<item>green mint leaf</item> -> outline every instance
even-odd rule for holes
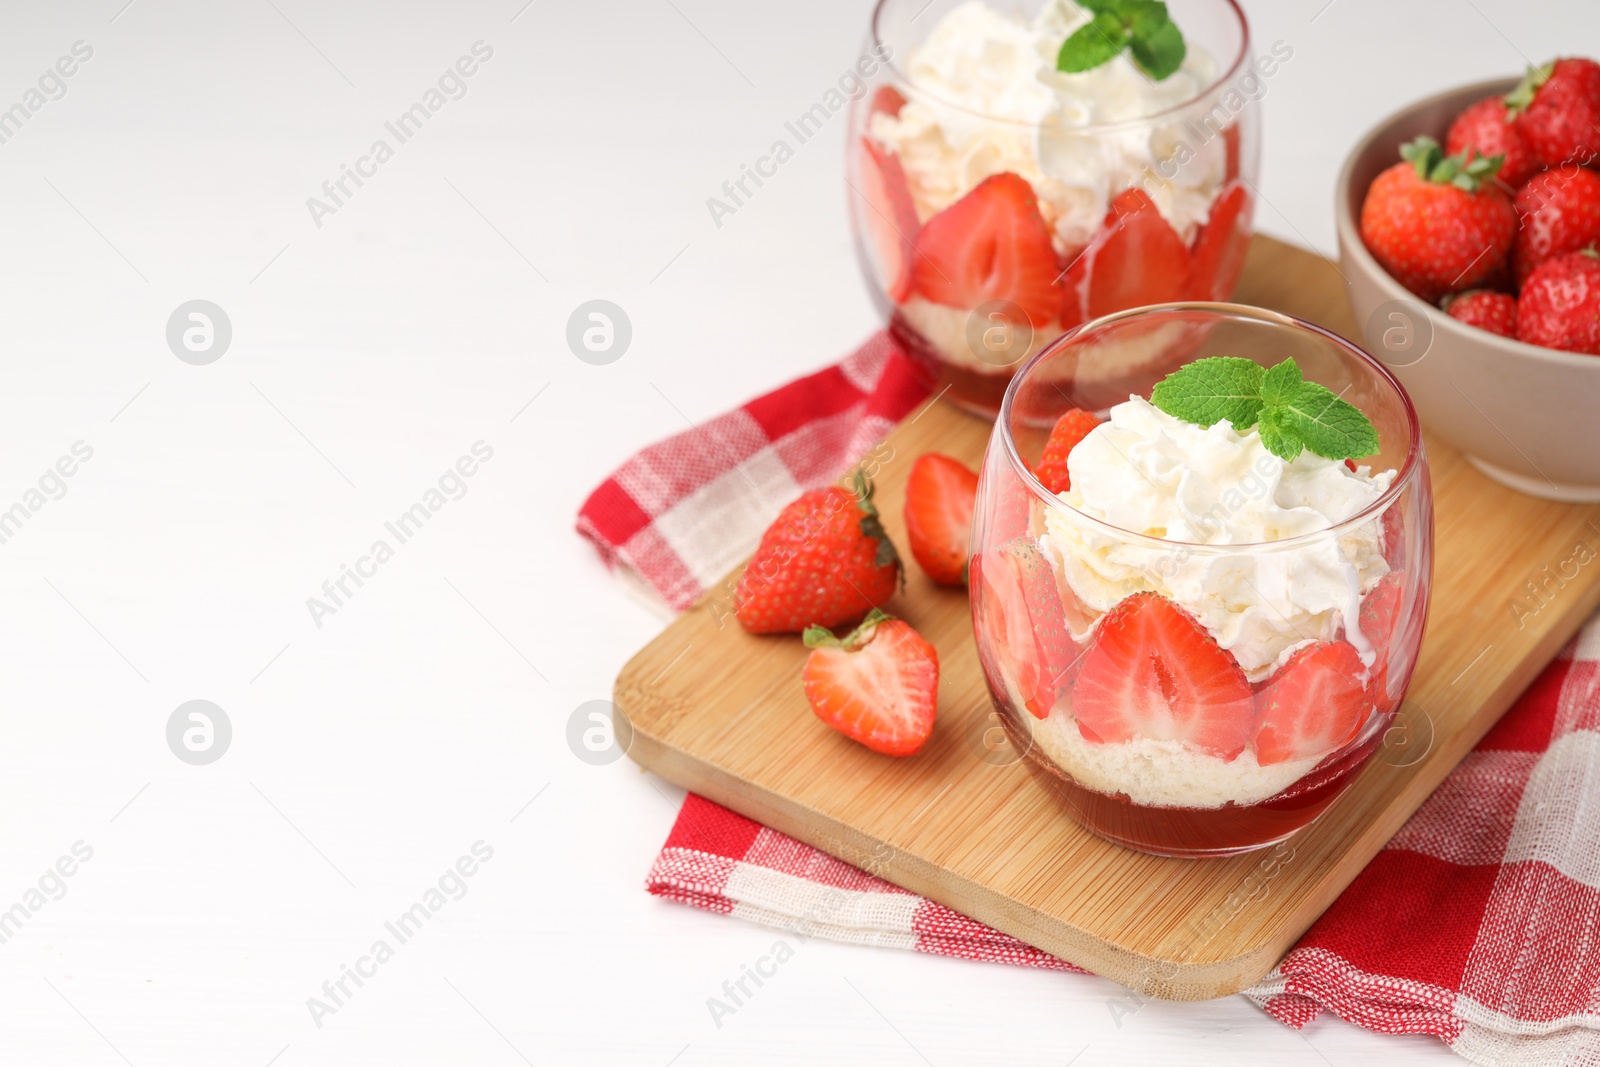
[[[1057,60],[1057,68],[1063,72],[1078,73],[1092,69],[1112,59],[1127,47],[1129,34],[1121,18],[1109,11],[1099,13],[1087,24],[1076,31],[1063,42]]]
[[[1206,427],[1226,418],[1237,432],[1242,432],[1255,423],[1262,408],[1262,385],[1267,372],[1253,361],[1235,357],[1208,357],[1187,364],[1155,385],[1151,394],[1151,404],[1170,415]]]
[[[1157,81],[1165,80],[1180,68],[1186,56],[1186,44],[1181,33],[1168,16],[1164,3],[1149,2],[1147,6],[1160,12],[1149,11],[1141,15],[1146,6],[1145,0],[1137,0],[1140,9],[1131,13],[1132,38],[1129,47],[1133,60],[1148,76]]]
[[[1122,0],[1078,0],[1078,6],[1096,15],[1103,14],[1117,14],[1122,6]]]
[[[1262,411],[1257,428],[1261,442],[1268,451],[1287,462],[1291,462],[1301,453],[1303,446],[1300,440],[1286,424],[1283,408],[1269,408]]]
[[[1303,377],[1301,371],[1292,359],[1286,359],[1266,371],[1261,388],[1261,397],[1264,405],[1270,408],[1281,405],[1292,397],[1303,381]]]
[[[1330,459],[1360,458],[1372,455],[1379,450],[1379,438],[1375,427],[1361,411],[1325,387],[1311,382],[1303,382],[1288,401],[1272,409],[1274,422],[1306,448],[1318,455]]]

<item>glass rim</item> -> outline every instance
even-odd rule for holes
[[[1408,392],[1388,368],[1357,345],[1337,333],[1293,315],[1251,305],[1223,302],[1188,301],[1145,306],[1108,314],[1075,327],[1034,354],[1018,370],[1008,385],[994,426],[1014,475],[1044,504],[1119,539],[1158,548],[1181,549],[1196,554],[1236,555],[1245,550],[1255,552],[1282,551],[1337,537],[1348,530],[1378,520],[1420,474],[1424,449],[1420,419]],[[1315,335],[1377,373],[1400,400],[1410,437],[1409,448],[1391,484],[1378,498],[1358,513],[1327,528],[1276,540],[1219,544],[1173,540],[1126,529],[1084,512],[1048,490],[1022,459],[1011,429],[1013,405],[1020,386],[1039,363],[1085,334],[1116,323],[1177,311],[1202,311],[1222,318],[1241,319]]]
[[[1250,51],[1251,37],[1248,20],[1238,0],[1221,0],[1235,17],[1241,34],[1238,50],[1231,63],[1207,84],[1187,99],[1149,114],[1131,118],[1062,128],[1073,133],[1102,133],[1155,124],[1196,105],[1234,78],[1241,68]],[[994,115],[957,104],[913,85],[907,73],[899,64],[899,56],[884,60],[884,65],[892,74],[895,80],[914,94],[943,107],[962,112],[990,122],[1028,128],[1043,126],[1041,123]],[[904,0],[876,0],[869,23],[870,41],[880,56],[885,41],[880,30],[880,23],[887,5]]]

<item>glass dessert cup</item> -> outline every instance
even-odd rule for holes
[[[1430,480],[1417,415],[1389,370],[1349,342],[1314,325],[1262,309],[1219,303],[1185,303],[1118,313],[1090,322],[1041,351],[1020,369],[1005,394],[984,461],[974,521],[970,586],[976,642],[991,696],[1014,747],[1078,822],[1104,839],[1149,853],[1185,857],[1230,855],[1277,843],[1310,823],[1338,797],[1381,744],[1411,679],[1427,614],[1433,550]],[[1070,489],[1054,495],[1030,472],[1057,417],[1075,407],[1105,418],[1112,402],[1096,375],[1082,385],[1077,373],[1126,349],[1165,370],[1208,356],[1244,357],[1266,367],[1292,357],[1308,381],[1326,386],[1363,411],[1379,433],[1379,453],[1342,466],[1306,452],[1288,465],[1260,448],[1257,433],[1182,424],[1209,443],[1104,438],[1082,458],[1074,447]],[[1129,499],[1155,496],[1189,517],[1185,539],[1166,539],[1164,529],[1125,529],[1091,513],[1089,495],[1125,485]],[[1262,514],[1311,528],[1280,539],[1237,540],[1248,518]],[[1332,522],[1328,493],[1348,501],[1346,517]],[[1133,392],[1146,399],[1164,371],[1147,376]],[[1254,459],[1207,466],[1203,455]],[[1123,396],[1123,409],[1156,410]],[[1217,659],[1231,671],[1217,683]]]
[[[1186,37],[1190,59],[1177,73],[1157,84],[1121,56],[1099,69],[1067,76],[1053,72],[1058,37],[1043,36],[1022,50],[989,41],[978,56],[951,53],[984,32],[961,0],[879,0],[871,24],[863,87],[850,101],[846,188],[857,250],[872,295],[900,346],[928,368],[942,394],[963,408],[992,419],[1015,369],[1052,340],[1085,321],[1128,308],[1186,300],[1227,300],[1242,270],[1252,228],[1260,145],[1259,99],[1276,61],[1252,59],[1246,19],[1234,0],[1170,0],[1171,17]],[[990,0],[994,7],[1053,26],[1079,9],[1068,0]],[[1108,367],[1106,384],[1116,393],[1119,368]]]

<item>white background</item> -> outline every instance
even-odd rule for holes
[[[1295,1035],[1237,998],[1201,1005],[1152,1004],[1117,1025],[1101,980],[811,942],[719,1030],[704,1001],[773,944],[774,932],[648,898],[641,886],[682,794],[626,762],[589,767],[567,749],[565,723],[580,702],[607,696],[616,671],[662,624],[628,596],[571,528],[586,492],[634,449],[842,355],[875,326],[846,232],[841,126],[812,141],[719,230],[704,203],[827,89],[858,55],[869,9],[863,0],[780,5],[710,0],[566,0],[332,5],[296,0],[114,0],[26,5],[7,0],[0,42],[0,108],[13,103],[78,39],[95,55],[0,153],[1,245],[0,509],[81,439],[95,454],[0,552],[0,690],[6,697],[0,760],[0,910],[81,839],[94,855],[0,952],[0,1062],[97,1064],[602,1063],[1187,1063],[1424,1061],[1450,1056],[1432,1039],[1378,1037],[1331,1019]],[[1249,2],[1259,49],[1280,38],[1295,49],[1266,96],[1263,230],[1332,251],[1331,187],[1341,155],[1365,127],[1410,98],[1595,45],[1600,15],[1592,5],[1473,0]],[[319,230],[304,203],[480,38],[495,53],[454,101]],[[319,1030],[305,1003],[480,838],[495,854],[441,914]],[[495,452],[448,507],[319,629],[305,603],[479,439]],[[581,364],[563,343],[569,311],[595,296],[617,301],[633,319],[633,347],[608,368]],[[233,321],[232,348],[210,367],[179,363],[163,338],[171,310],[196,296],[221,304]],[[206,768],[180,763],[164,741],[168,715],[194,697],[218,702],[234,724],[231,750]]]

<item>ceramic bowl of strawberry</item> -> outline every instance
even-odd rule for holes
[[[1022,368],[1008,389],[986,453],[974,517],[970,583],[976,641],[991,696],[1014,746],[1086,829],[1127,847],[1170,856],[1223,856],[1267,846],[1301,830],[1332,803],[1382,744],[1415,666],[1428,605],[1432,560],[1431,490],[1419,423],[1402,387],[1383,365],[1337,335],[1284,315],[1238,305],[1196,303],[1122,312],[1094,321],[1045,349]],[[1175,327],[1187,338],[1180,367],[1156,385],[1107,408],[1061,384],[1053,369],[1086,345],[1140,344]]]
[[[1516,77],[1482,82],[1418,101],[1378,124],[1351,151],[1338,178],[1335,203],[1341,263],[1355,317],[1369,349],[1402,380],[1430,430],[1460,449],[1475,467],[1499,483],[1532,495],[1566,501],[1600,502],[1600,448],[1595,447],[1596,412],[1600,410],[1600,261],[1579,251],[1600,239],[1600,174],[1575,162],[1592,157],[1584,136],[1600,139],[1600,66],[1562,60],[1555,75],[1533,91]],[[1469,172],[1484,156],[1504,155],[1499,167],[1478,178]],[[1440,143],[1440,148],[1406,149],[1424,136]],[[1521,111],[1507,111],[1506,96],[1523,101]]]
[[[1160,29],[1093,14],[1072,0],[1028,0],[1005,9],[978,0],[878,0],[859,86],[851,103],[846,188],[857,246],[870,289],[902,346],[928,366],[949,400],[991,418],[1018,365],[1062,333],[1092,318],[1126,308],[1184,299],[1227,299],[1241,271],[1251,232],[1260,140],[1259,96],[1287,52],[1251,58],[1246,20],[1234,0],[1172,0]],[[1131,359],[1095,368],[1111,398],[1125,393],[1156,368]]]

